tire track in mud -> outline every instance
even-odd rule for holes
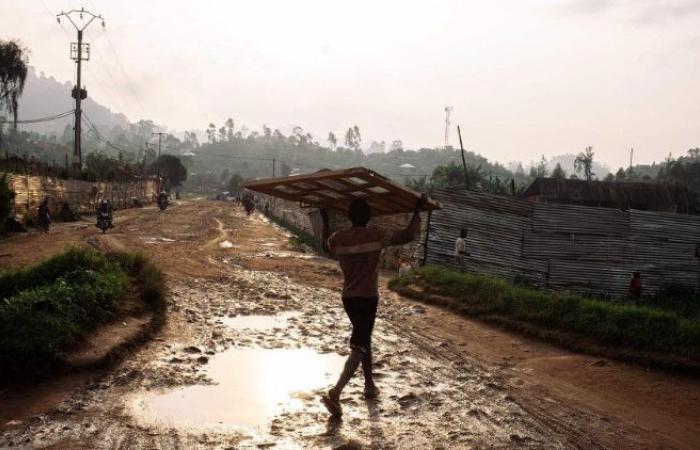
[[[132,397],[175,387],[209,383],[206,366],[184,350],[194,345],[210,358],[234,348],[309,348],[321,353],[347,353],[346,341],[350,328],[337,291],[311,283],[291,280],[289,276],[275,272],[246,270],[239,259],[259,253],[260,227],[265,227],[264,237],[279,234],[277,243],[284,246],[286,237],[258,218],[249,218],[236,211],[227,212],[218,204],[200,208],[183,208],[188,220],[146,215],[138,223],[139,211],[125,221],[123,231],[112,236],[134,247],[141,236],[162,229],[198,234],[183,247],[152,246],[148,248],[164,259],[171,283],[168,324],[159,336],[125,361],[106,377],[76,392],[72,398],[48,413],[28,420],[14,429],[0,431],[0,448],[182,449],[197,448],[254,448],[271,442],[279,449],[326,449],[357,442],[362,448],[394,449],[413,448],[522,448],[526,449],[603,448],[581,429],[587,417],[562,405],[521,395],[501,366],[486,366],[420,324],[420,305],[400,300],[394,294],[383,290],[375,336],[375,371],[383,394],[379,402],[362,401],[361,370],[350,383],[343,399],[346,417],[342,423],[331,423],[317,398],[327,385],[301,394],[302,410],[278,414],[262,432],[209,429],[204,431],[151,423],[137,417],[128,400]],[[218,321],[225,316],[272,314],[292,310],[301,311],[301,316],[289,320],[285,329],[236,331]],[[217,243],[232,236],[226,226],[235,231],[242,248],[228,251],[219,249]],[[326,275],[309,261],[317,277]],[[139,224],[139,231],[130,235],[127,228]]]
[[[509,393],[507,396],[532,417],[536,419],[540,424],[576,449],[585,450],[603,450],[608,448],[597,443],[585,432],[563,420],[553,416],[551,412],[552,403],[559,403],[552,399],[548,401],[534,403],[531,398],[527,400],[512,392],[513,387],[506,380],[507,376],[497,376],[496,380],[502,384],[498,389],[507,389]],[[488,371],[488,368],[458,350],[453,350],[452,345],[448,344],[438,336],[413,330],[407,330],[403,327],[391,325],[397,334],[403,334],[424,352],[447,363],[456,364],[463,363],[471,365],[483,371]],[[557,405],[560,409],[562,405]]]

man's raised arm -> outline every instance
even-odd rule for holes
[[[333,248],[329,243],[330,234],[329,217],[327,211],[324,209],[320,209],[320,212],[323,224],[322,231],[321,239],[322,243],[322,249],[326,252],[330,254],[334,254]]]
[[[402,245],[413,241],[417,236],[420,230],[420,212],[427,201],[427,197],[424,193],[417,201],[411,220],[405,229],[396,231],[391,234],[387,244],[387,246]]]

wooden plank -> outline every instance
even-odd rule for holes
[[[333,209],[346,213],[353,198],[366,198],[375,215],[385,215],[412,212],[420,194],[399,184],[375,172],[363,167],[357,167],[348,169],[331,171],[321,171],[305,175],[271,178],[246,182],[242,186],[247,189],[291,201],[298,202],[301,206]],[[438,203],[429,199],[423,210],[434,210],[439,208]]]

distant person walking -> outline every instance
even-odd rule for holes
[[[48,233],[50,224],[51,223],[50,212],[47,198],[44,199],[38,208],[38,223],[40,230],[44,233]]]
[[[461,229],[460,233],[460,237],[456,238],[455,245],[454,254],[456,263],[459,265],[461,272],[465,271],[465,257],[467,256],[466,245],[467,229]]]
[[[406,244],[416,238],[420,227],[420,218],[419,213],[425,202],[425,197],[421,197],[417,202],[413,215],[407,227],[402,230],[390,232],[368,225],[371,217],[370,205],[363,199],[357,199],[352,202],[349,209],[349,218],[352,224],[351,228],[335,232],[326,242],[329,228],[327,211],[321,210],[324,231],[323,238],[329,252],[337,256],[344,276],[342,300],[344,308],[352,325],[352,333],[350,339],[350,353],[337,382],[321,400],[333,417],[342,417],[340,395],[358,367],[362,363],[364,378],[364,398],[369,399],[377,398],[379,391],[374,382],[372,372],[372,354],[371,341],[378,303],[378,276],[380,257],[382,249],[389,246]]]
[[[639,272],[633,272],[632,277],[630,281],[629,292],[629,296],[634,299],[640,299],[642,294],[642,289],[641,276]]]

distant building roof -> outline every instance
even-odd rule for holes
[[[700,214],[700,205],[698,194],[682,186],[668,183],[646,182],[591,181],[549,178],[536,178],[520,197],[527,200],[536,202],[574,204],[586,206],[615,208],[624,210],[631,209],[693,214]]]

